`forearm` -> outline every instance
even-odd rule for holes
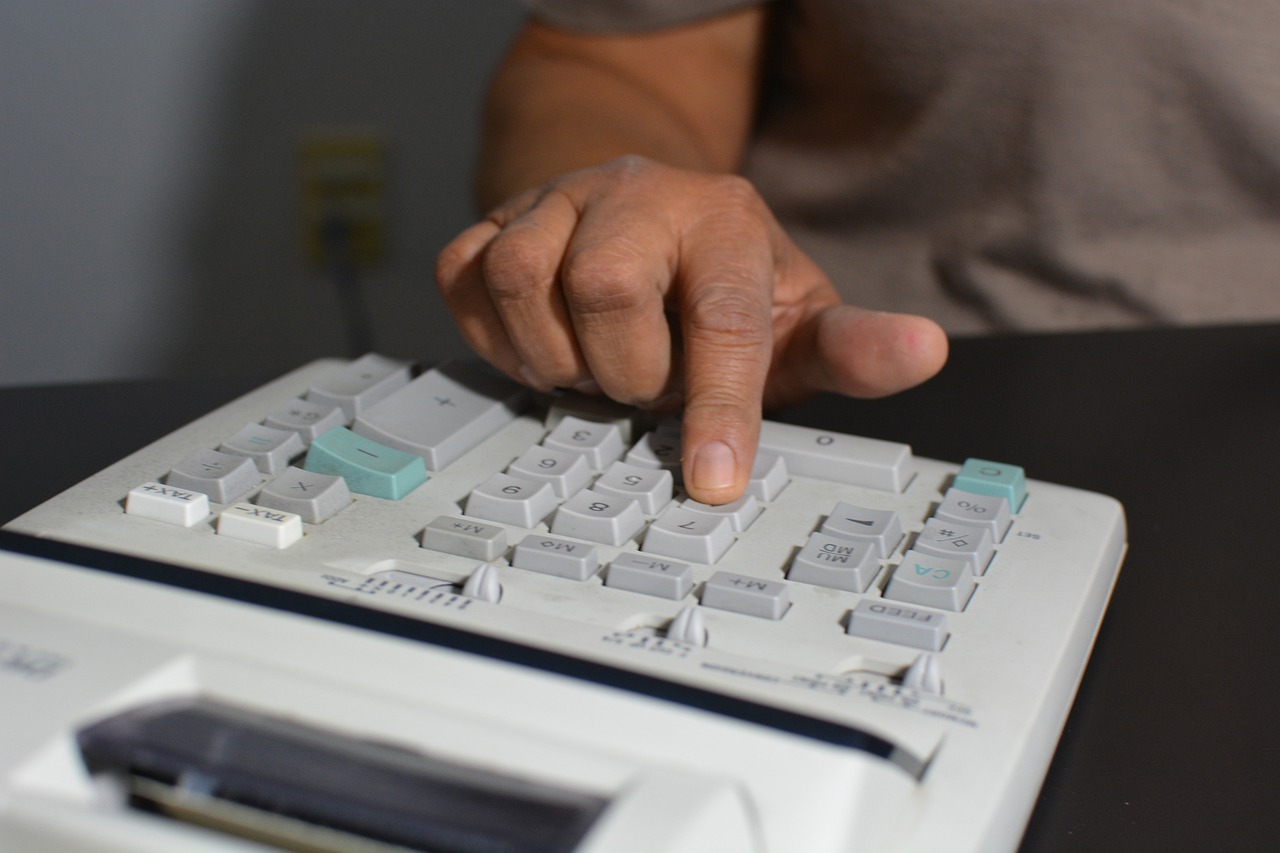
[[[602,70],[584,69],[575,61],[549,61],[531,59],[513,61],[497,79],[486,108],[484,139],[477,178],[477,192],[486,209],[521,191],[542,185],[556,176],[632,153],[678,166],[702,170],[713,168],[712,158],[700,149],[688,128],[656,97]]]
[[[674,166],[702,171],[734,171],[739,165],[754,112],[763,12],[750,10],[677,30],[633,36],[597,37],[573,35],[533,23],[520,35],[495,75],[485,107],[484,139],[476,182],[480,202],[487,208],[529,188],[540,186],[559,175],[626,155],[642,155]]]

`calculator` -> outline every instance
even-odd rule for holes
[[[903,443],[766,420],[746,495],[718,507],[691,500],[681,488],[679,417],[660,418],[592,396],[536,393],[475,362],[423,368],[376,354],[303,366],[198,419],[13,520],[0,535],[9,583],[0,595],[0,672],[23,655],[47,658],[50,674],[0,679],[6,714],[20,723],[0,739],[0,840],[56,839],[37,849],[162,849],[290,849],[608,851],[996,851],[1016,849],[1071,705],[1127,547],[1123,507],[1112,498],[1036,479],[1012,460],[919,458]]]

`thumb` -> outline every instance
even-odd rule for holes
[[[831,392],[859,398],[883,397],[908,389],[932,377],[941,369],[947,358],[948,344],[945,333],[935,322],[922,316],[872,311],[848,305],[835,305],[815,312],[795,328],[782,349],[776,355],[769,382],[766,404],[772,406],[785,405],[819,392]]]

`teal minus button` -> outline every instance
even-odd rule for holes
[[[1026,496],[1026,485],[1024,472],[1021,467],[982,459],[970,458],[964,462],[953,483],[953,488],[981,495],[1004,498],[1008,503],[1012,514],[1019,511]]]
[[[424,461],[421,457],[391,448],[359,435],[344,427],[337,427],[314,439],[308,452],[303,467],[311,472],[342,476],[351,492],[391,500],[399,500],[428,480]]]

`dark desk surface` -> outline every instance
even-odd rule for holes
[[[956,341],[948,368],[932,383],[888,400],[864,402],[825,397],[784,413],[781,419],[911,443],[917,455],[955,461],[974,455],[1022,464],[1030,476],[1112,494],[1127,506],[1130,550],[1079,696],[1025,839],[1025,851],[1237,851],[1278,849],[1280,836],[1280,684],[1271,655],[1280,653],[1280,557],[1271,535],[1280,527],[1280,455],[1273,440],[1280,432],[1280,326],[975,339]],[[156,382],[0,390],[0,438],[11,459],[0,499],[0,518],[5,520],[271,376],[211,382]]]

